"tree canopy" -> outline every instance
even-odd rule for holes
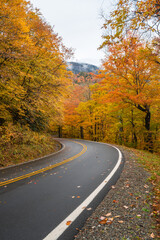
[[[66,91],[66,87],[69,82],[69,75],[66,66],[65,59],[70,53],[69,49],[65,48],[60,37],[54,31],[45,21],[38,10],[34,10],[29,2],[22,0],[15,0],[11,1],[5,0],[0,2],[0,22],[1,32],[0,39],[1,43],[0,48],[0,64],[1,68],[0,73],[0,82],[1,114],[0,119],[1,126],[5,124],[9,121],[13,121],[13,123],[19,123],[22,125],[29,125],[30,128],[34,130],[42,129],[51,121],[59,121],[57,116],[62,115],[62,99]]]

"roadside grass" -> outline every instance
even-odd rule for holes
[[[131,149],[137,158],[138,163],[142,166],[149,172],[151,173],[151,177],[148,180],[152,182],[153,188],[153,195],[154,195],[152,203],[152,207],[153,211],[152,214],[155,218],[157,222],[157,226],[159,229],[160,225],[160,155],[159,155],[155,153],[151,153],[146,151],[134,149]]]
[[[155,191],[156,189],[157,193],[160,193],[160,155],[153,153],[148,152],[146,151],[134,149],[134,152],[137,157],[138,161],[145,169],[151,173],[151,175],[150,179],[155,187]]]
[[[19,130],[18,134],[13,133],[11,138],[10,136],[10,141],[1,141],[0,146],[0,168],[7,167],[13,165],[14,165],[45,156],[59,150],[61,147],[59,143],[55,141],[51,135],[50,134],[42,133],[37,133],[30,131],[27,129],[23,130],[21,133]]]

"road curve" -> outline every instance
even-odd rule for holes
[[[0,171],[0,235],[2,240],[18,240],[16,239],[26,240],[30,239],[34,240],[38,240],[42,239],[46,240],[63,239],[69,240],[73,239],[77,232],[76,228],[81,228],[84,222],[103,198],[118,178],[123,166],[123,159],[119,150],[107,144],[81,140],[78,140],[58,139],[65,147],[57,153],[30,163],[5,169]]]

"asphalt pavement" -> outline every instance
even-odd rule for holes
[[[63,146],[62,150],[57,153],[41,159],[17,166],[0,170],[0,240],[42,240],[40,239],[50,240],[60,239],[63,240],[72,240],[78,231],[83,225],[86,220],[107,193],[111,187],[118,179],[123,166],[123,158],[117,149],[109,145],[90,141],[66,139],[59,139]]]

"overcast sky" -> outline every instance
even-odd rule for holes
[[[74,61],[83,62],[98,65],[100,65],[104,55],[102,50],[100,51],[96,49],[100,46],[102,40],[101,36],[103,32],[101,28],[104,22],[101,16],[102,9],[107,13],[111,8],[111,4],[112,0],[30,0],[34,7],[39,8],[41,13],[49,24],[54,27],[55,32],[61,36],[66,47],[75,49]]]

